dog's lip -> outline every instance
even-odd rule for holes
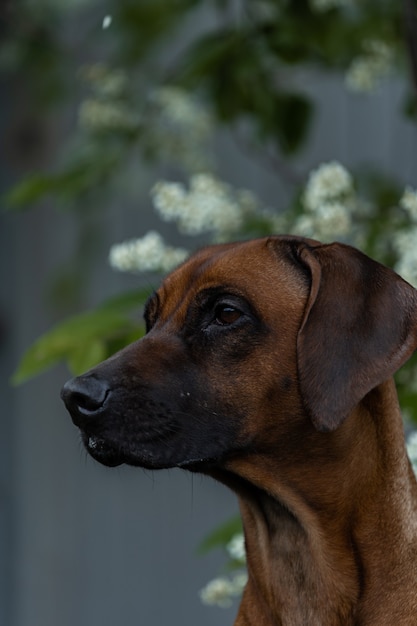
[[[105,441],[102,439],[98,437],[90,436],[86,436],[86,444],[89,450],[98,450],[105,446]]]
[[[94,459],[107,466],[112,467],[118,466],[124,463],[124,457],[103,438],[85,433],[82,433],[82,437],[85,445],[88,451]]]
[[[202,464],[206,465],[215,464],[217,460],[215,457],[196,457],[198,458],[187,459],[181,462],[176,464],[177,467],[181,469],[186,469],[191,470],[195,468],[198,469]]]
[[[195,458],[193,459],[188,459],[182,462],[178,463],[178,467],[185,467],[190,464],[194,464],[203,462],[207,459],[201,458]]]
[[[177,466],[175,463],[159,463],[151,454],[149,450],[144,454],[134,454],[121,448],[115,446],[105,438],[96,435],[92,435],[82,431],[81,432],[82,439],[88,452],[95,460],[104,465],[110,467],[115,467],[123,464],[150,469],[164,469]]]
[[[181,469],[193,470],[198,471],[202,465],[210,465],[216,463],[216,458],[212,457],[203,457],[189,458],[179,462],[173,462],[172,464],[156,463],[148,457],[145,464],[145,458],[135,458],[132,456],[124,454],[123,450],[117,449],[104,438],[81,431],[82,438],[85,446],[89,453],[95,460],[108,467],[115,467],[124,464],[146,467],[150,469],[160,469],[170,467],[177,467]]]

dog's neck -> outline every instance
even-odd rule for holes
[[[410,584],[402,575],[403,555],[391,546],[387,555],[385,539],[388,535],[405,552],[417,538],[417,510],[417,487],[406,455],[400,414],[394,383],[390,380],[372,392],[350,417],[348,421],[333,434],[311,435],[315,440],[315,462],[311,456],[311,439],[292,464],[280,466],[275,454],[260,456],[257,451],[256,472],[252,478],[250,461],[233,461],[234,470],[244,482],[232,485],[238,492],[246,539],[249,580],[235,626],[303,626],[310,624],[325,626],[351,626],[364,623],[380,626],[408,623],[400,621],[401,601],[410,604],[409,590]],[[367,621],[367,612],[372,613],[373,621]],[[397,607],[396,618],[392,611],[393,606]],[[312,462],[316,463],[315,471],[311,470]]]

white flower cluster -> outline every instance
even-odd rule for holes
[[[231,558],[236,561],[241,562],[243,565],[246,561],[245,541],[243,533],[238,533],[233,537],[227,545],[226,548]]]
[[[125,72],[117,69],[113,70],[102,64],[96,64],[82,68],[81,77],[89,84],[94,94],[82,102],[79,108],[78,116],[80,125],[90,131],[101,131],[116,130],[127,131],[137,129],[140,121],[136,112],[129,106],[125,96],[127,91],[128,79]]]
[[[247,572],[239,569],[239,571],[229,578],[225,577],[219,577],[209,582],[200,592],[200,597],[203,603],[210,605],[216,605],[222,607],[228,607],[232,604],[233,598],[241,595],[247,582]],[[232,559],[243,567],[246,562],[245,544],[243,533],[237,533],[229,542],[226,547],[227,552]]]
[[[353,180],[350,174],[340,163],[335,161],[323,164],[311,172],[306,187],[303,198],[303,204],[305,208],[305,213],[299,217],[293,230],[298,234],[316,238],[322,240],[345,237],[349,234],[352,224],[351,216],[354,196]]]
[[[332,161],[321,165],[310,173],[304,196],[304,203],[307,209],[312,211],[329,202],[334,202],[350,196],[353,190],[353,183],[351,175],[341,164],[336,161]]]
[[[240,597],[247,582],[247,576],[246,572],[239,572],[230,578],[224,577],[217,578],[209,582],[200,592],[200,597],[203,603],[209,605],[216,605],[223,608],[230,607],[235,597]]]
[[[113,130],[134,130],[138,128],[139,122],[139,117],[132,112],[129,107],[120,102],[102,101],[92,98],[83,101],[79,109],[79,124],[90,131]]]
[[[413,469],[417,478],[417,431],[415,431],[408,437],[407,444],[407,452],[413,467]]]
[[[124,97],[127,92],[129,84],[128,74],[123,70],[116,68],[111,68],[101,62],[89,65],[83,66],[80,71],[80,77],[92,90],[97,97],[108,98],[117,98]]]
[[[413,189],[411,186],[407,186],[404,191],[403,195],[400,201],[400,205],[407,213],[409,217],[413,223],[417,224],[417,190]]]
[[[191,98],[187,92],[177,87],[166,87],[155,90],[149,97],[149,120],[148,129],[144,129],[147,133],[147,139],[151,148],[160,154],[176,163],[180,162],[187,170],[193,172],[210,168],[211,164],[207,145],[214,131],[214,120],[211,114],[203,107],[201,103]]]
[[[417,233],[415,228],[411,228],[409,231],[403,230],[396,233],[393,238],[393,244],[394,248],[400,257],[395,266],[395,271],[411,284],[417,287]]]
[[[164,87],[153,92],[152,97],[154,101],[158,106],[165,120],[182,127],[193,128],[193,132],[197,133],[204,138],[213,130],[213,118],[183,90],[177,87]]]
[[[405,228],[395,233],[393,240],[393,246],[399,257],[395,269],[405,280],[417,287],[417,191],[408,186],[405,190],[403,195],[400,201],[400,205],[405,211],[409,225]]]
[[[166,221],[175,221],[182,234],[195,235],[213,231],[221,238],[238,230],[242,223],[243,211],[253,202],[253,196],[247,192],[237,192],[229,186],[208,174],[197,174],[191,177],[189,191],[180,183],[161,182],[157,183],[151,192],[154,206],[162,219]]]
[[[111,266],[115,269],[126,272],[136,272],[157,271],[168,272],[187,258],[189,252],[182,248],[176,248],[166,245],[160,234],[151,230],[148,234],[141,238],[124,242],[125,243],[113,245],[109,254],[109,261]]]
[[[310,0],[310,5],[313,10],[317,12],[325,12],[335,8],[343,8],[350,7],[354,4],[354,0]]]
[[[393,65],[393,54],[389,45],[382,41],[378,40],[367,40],[363,46],[363,54],[353,60],[346,74],[345,79],[347,87],[351,90],[357,92],[368,92],[373,91],[382,80],[388,76],[392,69]]]

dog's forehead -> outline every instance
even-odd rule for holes
[[[165,278],[157,293],[161,309],[166,316],[187,306],[200,291],[220,287],[237,289],[244,297],[254,301],[269,297],[272,292],[298,297],[305,294],[305,280],[288,260],[283,247],[282,254],[278,245],[272,249],[267,238],[232,244],[228,244],[206,247],[194,254],[182,265]]]

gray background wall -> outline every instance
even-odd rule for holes
[[[203,607],[197,591],[220,570],[221,556],[196,557],[196,547],[208,531],[237,511],[234,495],[210,480],[177,471],[150,473],[128,468],[109,470],[87,458],[59,398],[59,390],[68,375],[64,367],[57,368],[18,388],[11,388],[7,381],[24,349],[54,322],[54,314],[43,298],[53,269],[72,252],[74,226],[70,217],[45,204],[36,211],[16,215],[0,214],[0,372],[1,376],[0,441],[0,626],[142,626],[231,625],[235,611]],[[417,131],[412,125],[398,121],[397,110],[403,87],[395,82],[369,97],[346,95],[339,80],[307,76],[304,83],[317,93],[322,106],[314,135],[301,165],[304,169],[335,157],[350,167],[371,159],[417,187]],[[126,286],[128,280],[112,272],[105,260],[109,243],[145,233],[154,218],[148,211],[138,213],[129,208],[129,190],[122,192],[119,203],[103,217],[104,242],[97,264],[94,302]],[[274,175],[238,154],[226,135],[218,140],[224,180],[256,189],[265,202],[276,206],[285,206],[282,188]],[[1,91],[0,131],[7,136],[15,95],[9,88]],[[0,185],[4,190],[18,174],[17,167],[5,150],[1,155]],[[143,189],[144,202],[157,174],[143,167],[136,184]]]

